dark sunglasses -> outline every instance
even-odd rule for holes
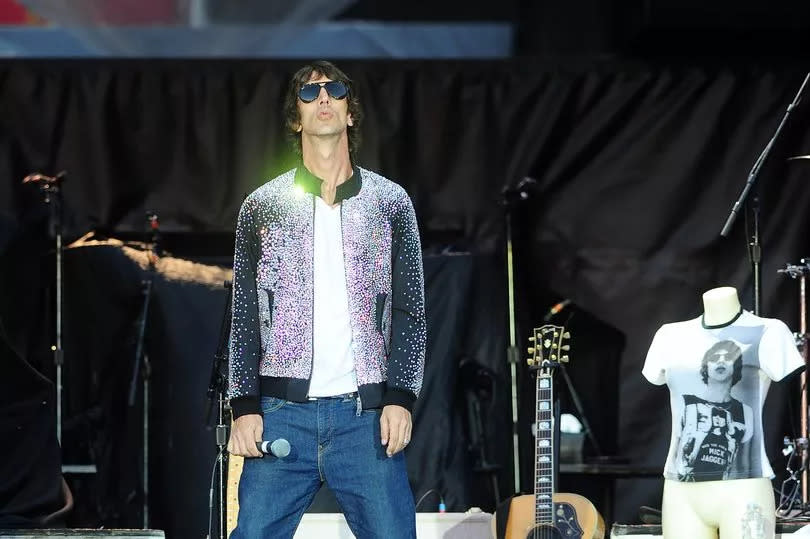
[[[348,89],[345,83],[341,81],[327,81],[329,82],[309,83],[302,85],[298,92],[298,96],[301,101],[307,103],[311,102],[318,98],[321,87],[324,87],[331,98],[340,100],[345,98],[348,94]]]

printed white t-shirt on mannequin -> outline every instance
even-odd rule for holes
[[[656,333],[649,349],[642,373],[652,384],[668,384],[672,416],[672,431],[670,447],[664,470],[664,478],[680,481],[702,481],[764,477],[772,478],[774,474],[767,458],[762,431],[762,410],[771,380],[777,381],[804,365],[803,360],[797,349],[793,335],[781,320],[759,317],[745,310],[730,322],[720,326],[703,326],[702,316],[691,320],[663,325]],[[717,388],[727,388],[727,398],[717,399]]]

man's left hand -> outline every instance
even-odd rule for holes
[[[380,419],[381,431],[381,444],[387,446],[386,454],[390,457],[402,450],[406,447],[409,442],[411,437],[412,423],[411,413],[403,407],[396,405],[388,405],[383,408]]]

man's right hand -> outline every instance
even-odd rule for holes
[[[230,437],[227,448],[230,454],[245,457],[262,457],[263,455],[256,446],[256,442],[262,441],[263,429],[263,417],[259,414],[248,414],[239,417],[234,421],[231,428]]]

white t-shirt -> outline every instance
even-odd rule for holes
[[[340,203],[332,208],[319,197],[315,197],[314,232],[314,264],[313,367],[308,396],[313,397],[327,397],[357,391],[357,385],[352,348],[352,340],[344,259]]]
[[[758,317],[744,310],[734,321],[722,326],[703,327],[701,316],[692,320],[663,325],[657,332],[649,349],[642,373],[652,384],[669,386],[672,417],[672,432],[669,452],[664,471],[664,478],[681,481],[702,481],[765,477],[773,478],[773,471],[768,461],[762,431],[762,410],[771,380],[778,381],[803,365],[803,359],[797,350],[794,336],[781,320]]]

